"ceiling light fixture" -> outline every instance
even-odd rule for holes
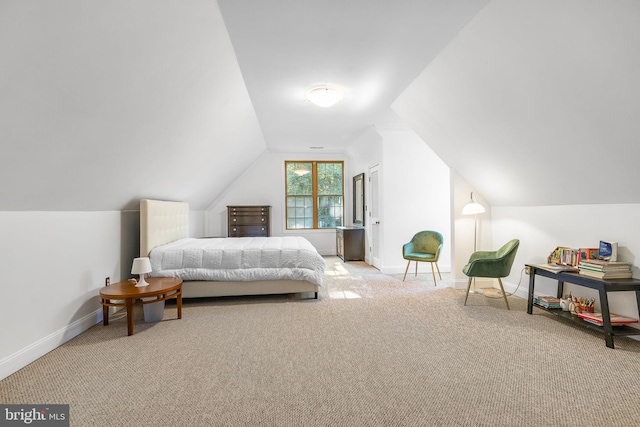
[[[297,176],[302,176],[307,174],[311,171],[303,168],[300,168],[293,171]]]
[[[317,86],[309,90],[306,95],[307,100],[312,103],[320,107],[326,108],[332,106],[341,101],[344,97],[344,92],[340,89],[334,87],[323,85],[325,86]]]

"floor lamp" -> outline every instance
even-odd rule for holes
[[[477,215],[485,212],[485,208],[474,200],[473,192],[471,192],[470,201],[463,207],[462,214],[465,215],[474,215],[474,252],[478,251],[477,250],[477,223],[478,225]],[[473,288],[468,293],[482,293],[482,291],[476,289],[475,284],[475,276],[473,279]]]

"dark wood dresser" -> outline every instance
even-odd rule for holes
[[[228,237],[266,237],[270,236],[270,206],[228,206]]]
[[[364,261],[364,233],[365,229],[361,227],[336,227],[336,245],[337,255],[344,261]]]

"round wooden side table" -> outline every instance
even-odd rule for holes
[[[108,311],[110,306],[122,307],[126,307],[128,336],[134,335],[134,323],[133,306],[138,305],[151,304],[171,299],[176,299],[177,303],[177,318],[182,319],[182,280],[178,278],[168,277],[159,277],[157,278],[147,278],[148,285],[144,287],[136,287],[133,281],[124,281],[106,286],[100,290],[101,303],[103,307],[103,325],[108,325]],[[121,302],[111,302],[115,300]]]

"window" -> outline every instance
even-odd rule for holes
[[[343,225],[344,208],[343,179],[343,161],[285,161],[286,177],[286,206],[287,229],[314,229],[333,228]]]

